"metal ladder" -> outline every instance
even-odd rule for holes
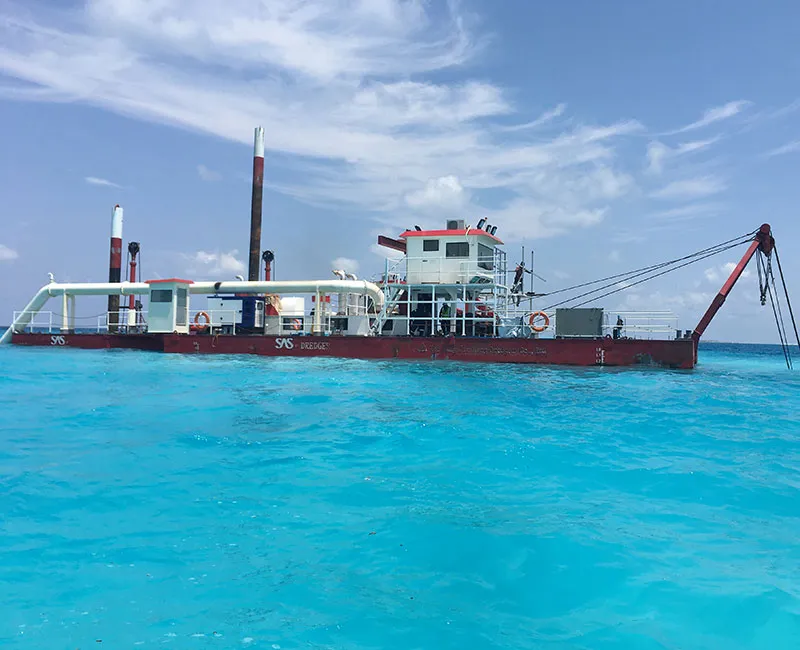
[[[378,315],[371,329],[372,334],[379,335],[382,331],[383,326],[388,318],[390,312],[396,304],[397,299],[403,291],[407,289],[406,285],[396,285],[391,287],[391,292],[384,301],[384,304],[382,309]]]

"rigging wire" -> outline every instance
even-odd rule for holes
[[[657,270],[667,265],[672,267],[622,287],[618,287],[613,290],[600,295],[591,295],[615,285],[616,283],[611,283],[598,288],[553,304],[545,308],[545,311],[566,304],[583,297],[591,296],[586,300],[571,307],[576,308],[598,299],[609,296],[668,273],[703,260],[746,243],[751,240],[742,240],[728,245],[723,248],[714,247],[705,251],[711,251],[700,257],[695,257],[698,253],[666,263],[663,263],[650,270]],[[632,279],[644,275],[651,271],[646,271],[632,276],[628,279]],[[688,260],[678,266],[671,266],[679,261]]]
[[[797,342],[798,347],[800,347],[800,335],[798,335],[798,330],[788,292],[778,253],[777,247],[773,245],[773,248],[778,266],[781,280],[785,295],[792,324]]]
[[[793,365],[785,329],[779,307],[776,308],[777,288],[773,289],[770,285],[771,278],[775,287],[774,276],[771,269],[771,259],[767,257],[767,262],[764,261],[764,256],[760,250],[757,259],[757,264],[759,271],[759,283],[762,299],[763,301],[768,294],[778,331],[781,347],[788,369],[792,369]],[[764,281],[762,286],[762,269]]]
[[[788,351],[781,322],[778,315],[772,290],[769,283],[770,272],[767,264],[763,261],[763,257],[759,254],[758,263],[763,266],[765,282],[761,293],[766,293],[769,297],[779,335],[782,351],[788,368],[792,369],[792,362],[790,357]]]
[[[759,231],[756,230],[718,244],[683,257],[637,269],[574,285],[542,294],[539,296],[549,296],[581,288],[602,282],[626,277],[635,274],[642,274],[653,270],[657,270],[664,267],[705,253],[717,248],[736,242],[743,240],[751,241],[753,236]]]
[[[778,316],[780,320],[779,327],[786,350],[786,354],[789,359],[791,368],[791,353],[790,346],[785,324],[782,313],[779,294],[770,261],[768,268],[772,285],[772,291],[774,295]]]

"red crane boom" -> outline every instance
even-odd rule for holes
[[[774,245],[774,239],[771,233],[771,228],[769,224],[763,224],[756,233],[753,242],[749,245],[747,250],[722,287],[720,291],[714,299],[694,330],[692,336],[696,346],[708,326],[725,301],[730,292],[742,274],[745,268],[758,249],[767,256],[771,255]]]

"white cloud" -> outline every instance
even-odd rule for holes
[[[664,160],[669,156],[672,151],[668,146],[656,141],[649,144],[647,149],[648,171],[654,174],[660,174],[663,170]]]
[[[525,199],[516,199],[502,209],[489,213],[489,223],[499,224],[497,236],[503,239],[543,238],[558,235],[575,228],[596,225],[603,220],[606,210],[602,208],[588,209],[576,206],[575,203],[563,205],[555,203],[542,203]]]
[[[213,276],[242,274],[246,271],[246,266],[244,262],[238,259],[238,250],[234,250],[227,252],[208,252],[200,250],[195,253],[183,256],[187,263],[187,270],[190,274],[200,276]]]
[[[331,261],[332,268],[342,270],[346,272],[354,274],[358,272],[359,268],[359,263],[357,260],[345,257],[338,257]]]
[[[672,200],[687,200],[712,195],[724,191],[726,188],[725,184],[719,179],[713,176],[705,176],[703,177],[675,181],[656,191],[650,195],[654,198]]]
[[[470,78],[464,64],[481,50],[482,40],[467,29],[472,23],[456,1],[437,6],[418,0],[168,0],[153,2],[90,0],[55,13],[23,0],[7,0],[0,10],[0,72],[21,82],[17,88],[0,88],[0,96],[35,101],[74,101],[101,107],[131,117],[179,126],[252,146],[252,127],[261,124],[266,128],[268,152],[281,152],[283,167],[297,172],[272,187],[314,205],[345,206],[399,219],[416,200],[418,206],[446,198],[454,206],[463,200],[463,214],[479,212],[471,198],[488,189],[494,190],[493,213],[511,219],[504,231],[520,238],[547,235],[596,224],[635,185],[617,153],[622,139],[644,128],[634,120],[587,126],[575,117],[556,122],[567,110],[560,104],[510,137],[497,126],[518,114],[504,87]],[[531,140],[533,127],[552,122],[554,132]],[[457,179],[457,185],[442,185],[441,179]],[[531,219],[520,211],[534,211]]]
[[[702,140],[691,141],[679,144],[675,150],[678,155],[699,151],[705,149],[719,141],[720,137],[718,136],[713,138]]]
[[[586,228],[600,223],[608,211],[607,203],[628,193],[634,185],[632,177],[601,164],[586,168],[581,176],[543,169],[529,174],[526,178],[531,198],[527,197],[514,198],[501,209],[484,211],[490,222],[498,225],[497,235],[502,239],[544,238],[558,235],[575,228]]]
[[[402,252],[382,246],[376,243],[375,243],[370,246],[370,252],[382,259],[388,259],[394,261],[400,260],[405,256]]]
[[[623,244],[641,243],[647,240],[643,230],[637,227],[636,230],[621,230],[614,235],[613,239],[616,243]]]
[[[719,266],[706,269],[705,268],[704,275],[707,281],[715,283],[719,282],[728,277],[734,270],[737,264],[734,262],[729,262]],[[743,278],[747,278],[751,276],[751,271],[746,269],[745,268],[740,277]]]
[[[724,264],[721,268],[726,275],[730,275],[735,269],[738,263],[735,262],[729,262]],[[740,277],[743,278],[747,278],[751,276],[751,272],[749,269],[745,269],[742,273]]]
[[[674,134],[681,133],[702,128],[717,122],[734,117],[752,103],[746,100],[736,100],[723,105],[706,110],[701,119],[670,133]]]
[[[620,254],[618,250],[612,250],[608,257],[609,261],[613,263],[617,263],[621,260]]]
[[[463,208],[467,200],[468,196],[457,177],[451,175],[428,180],[424,188],[406,195],[405,200],[410,207],[417,208],[432,208],[449,212],[455,211]]]
[[[673,222],[691,220],[695,218],[707,217],[718,213],[724,208],[724,204],[713,202],[699,202],[659,211],[650,214],[647,218],[658,220],[664,220]]]
[[[566,104],[561,103],[554,108],[543,113],[536,119],[532,121],[515,125],[498,127],[498,130],[506,132],[512,132],[533,129],[548,123],[563,115],[566,110]]]
[[[222,177],[220,173],[217,172],[210,169],[204,165],[200,163],[197,167],[198,174],[203,181],[210,182],[220,181]]]
[[[658,141],[651,142],[648,146],[647,154],[648,166],[648,171],[652,174],[660,174],[664,171],[664,166],[667,160],[691,153],[697,152],[705,149],[718,141],[719,137],[704,140],[692,141],[679,144],[674,148],[668,146]]]
[[[0,262],[7,261],[12,261],[18,259],[19,255],[17,251],[12,249],[7,246],[0,244]]]
[[[777,109],[773,110],[767,114],[767,118],[774,119],[781,118],[800,110],[800,99],[796,99],[787,105]]]
[[[685,310],[693,312],[704,309],[709,305],[715,294],[709,292],[691,291],[679,294],[668,293],[658,290],[648,294],[626,292],[621,308],[637,311],[662,310]]]
[[[766,157],[770,157],[788,154],[793,153],[800,152],[800,140],[796,140],[788,143],[782,146],[776,148],[770,151],[765,154]]]
[[[117,184],[105,179],[96,177],[88,176],[90,177],[85,177],[85,181],[89,184],[99,186],[115,188],[120,188],[120,185]]]

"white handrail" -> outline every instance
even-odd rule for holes
[[[48,333],[52,333],[53,327],[53,321],[54,313],[51,311],[41,311],[33,314],[29,322],[26,326],[32,329],[38,327],[43,328],[47,328]],[[18,318],[23,312],[18,311],[14,311],[12,317],[12,322],[17,320]],[[36,317],[39,316],[46,317],[46,322],[37,322]]]
[[[222,282],[199,282],[189,285],[189,294],[244,293],[252,294],[267,293],[279,294],[292,293],[326,294],[343,293],[350,293],[366,295],[372,298],[378,310],[383,307],[384,294],[379,287],[371,282],[363,280],[314,280],[312,281],[275,281],[253,282],[244,281]]]
[[[282,293],[310,293],[314,294],[347,293],[366,295],[373,299],[377,312],[383,307],[384,298],[383,293],[377,285],[368,281],[340,280],[318,280],[314,281],[225,282],[200,282],[189,285],[188,289],[190,294],[237,293],[241,294]],[[18,331],[25,328],[51,297],[63,295],[140,295],[149,293],[150,287],[149,283],[74,283],[66,284],[52,282],[39,290],[20,314],[0,338],[0,344],[9,342],[14,331]]]

